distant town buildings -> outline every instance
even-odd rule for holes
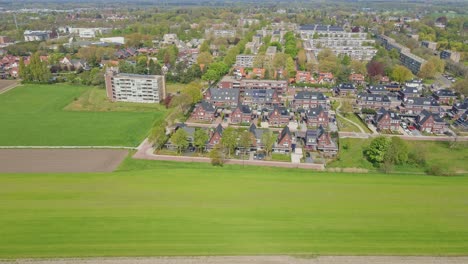
[[[448,60],[449,59],[453,61],[454,62],[458,63],[460,60],[460,53],[458,52],[453,51],[449,50],[444,50],[440,52],[440,58]]]
[[[393,39],[387,36],[383,35],[378,35],[378,40],[381,44],[384,47],[388,50],[396,49],[398,52],[400,56],[400,62],[406,67],[411,70],[413,74],[417,74],[420,70],[422,66],[422,65],[427,61],[411,53],[410,49],[398,43]]]
[[[26,30],[24,33],[24,39],[26,42],[35,41],[44,41],[50,39],[52,34],[52,31],[38,31]]]
[[[166,93],[165,80],[164,76],[156,75],[145,75],[121,73],[118,72],[118,68],[110,68],[106,71],[105,78],[107,97],[112,101],[134,102],[143,103],[158,103],[165,98]]]

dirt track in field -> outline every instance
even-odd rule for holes
[[[420,257],[386,256],[323,256],[311,258],[301,258],[286,256],[221,256],[217,257],[156,257],[152,258],[148,257],[136,258],[100,258],[78,259],[64,259],[42,260],[30,260],[26,259],[22,260],[0,261],[0,264],[93,264],[464,264],[468,263],[468,257]]]
[[[110,172],[116,169],[118,166],[128,154],[128,150],[96,149],[0,149],[0,173],[55,173],[78,172]]]
[[[0,80],[0,94],[7,90],[12,88],[13,87],[17,85],[18,81],[14,80]]]

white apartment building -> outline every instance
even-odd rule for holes
[[[241,67],[252,68],[253,68],[253,64],[255,59],[255,55],[248,55],[242,54],[236,56],[236,61],[235,66]]]
[[[42,41],[50,39],[51,31],[36,31],[26,30],[24,33],[24,38],[26,42],[33,41]]]
[[[376,54],[377,50],[372,46],[376,41],[367,38],[367,33],[355,32],[345,32],[342,27],[315,25],[304,25],[299,28],[299,32],[305,44],[305,49],[308,51],[312,51],[316,56],[323,48],[329,48],[337,55],[342,55],[347,54],[352,58],[358,60],[370,60]]]
[[[110,33],[112,29],[110,28],[69,28],[68,30],[70,34],[78,34],[80,38],[94,38],[98,35],[102,35],[105,34]]]
[[[141,103],[158,103],[165,98],[166,94],[165,79],[164,75],[145,75],[121,73],[120,74],[116,68],[111,68],[106,71],[105,77],[107,96],[111,101],[117,101]]]

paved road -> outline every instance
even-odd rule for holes
[[[208,158],[202,157],[172,156],[168,155],[159,155],[153,154],[154,150],[152,147],[151,142],[150,144],[146,138],[145,140],[138,148],[138,150],[132,158],[138,159],[155,160],[159,160],[181,162],[192,162],[209,163],[212,161]],[[295,168],[299,168],[317,170],[324,170],[325,168],[323,164],[304,164],[306,163],[295,164],[288,162],[265,161],[251,160],[246,160],[226,159],[224,164],[250,165],[257,166],[274,167]]]
[[[0,260],[0,264],[241,264],[333,264],[464,264],[468,263],[468,257],[434,257],[430,256],[420,257],[396,256],[320,256],[316,257],[302,258],[291,256],[204,256],[192,257],[149,257],[105,258],[63,259],[38,259]]]
[[[407,140],[429,141],[454,141],[455,139],[454,137],[444,136],[416,136],[400,135],[378,134],[356,133],[358,132],[339,132],[339,137],[342,138],[366,138],[378,136],[397,137]],[[456,141],[468,141],[468,136],[459,136]]]

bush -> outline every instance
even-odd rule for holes
[[[450,176],[455,174],[454,172],[449,170],[450,169],[445,169],[438,165],[432,165],[428,168],[427,168],[426,172],[428,175],[439,176]]]

